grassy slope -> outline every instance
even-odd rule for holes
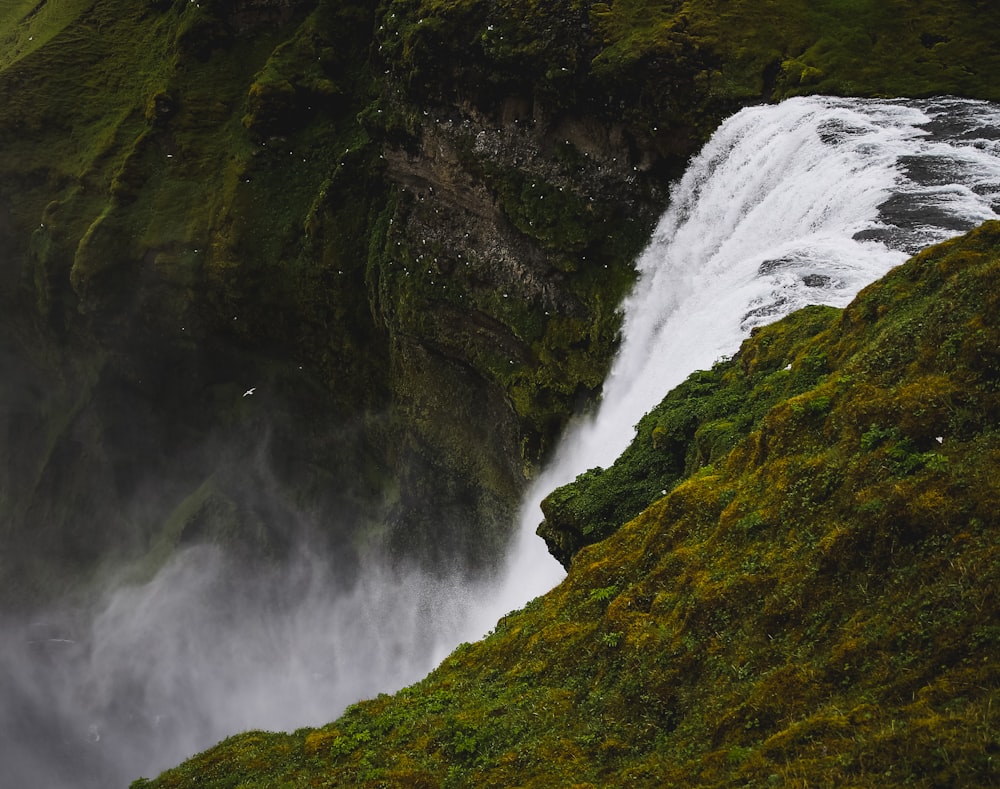
[[[265,24],[247,34],[234,34],[227,25],[225,3],[151,4],[144,7],[114,1],[44,4],[36,15],[6,22],[11,54],[0,60],[0,164],[2,197],[9,199],[17,227],[38,227],[30,249],[39,308],[48,315],[61,289],[69,310],[79,302],[101,322],[113,323],[123,311],[133,320],[147,305],[170,330],[186,318],[198,325],[219,322],[239,310],[245,322],[227,328],[258,343],[279,340],[305,346],[317,356],[344,351],[322,346],[316,335],[345,313],[344,304],[319,303],[320,284],[333,303],[339,290],[335,271],[349,267],[353,283],[360,279],[368,249],[362,240],[347,245],[323,219],[337,218],[348,230],[364,220],[368,201],[362,196],[351,209],[327,202],[327,184],[344,165],[337,157],[347,147],[361,148],[368,140],[353,118],[365,100],[351,91],[367,87],[349,53],[335,50],[356,26],[370,27],[364,8],[345,5],[336,14],[324,6],[303,22],[302,14],[283,26]],[[292,302],[304,318],[295,328],[283,324],[280,314]],[[295,95],[282,98],[281,90],[293,79]],[[332,84],[325,72],[336,73],[348,86]],[[342,183],[336,197],[347,198],[352,188]]]
[[[751,381],[747,399],[760,403],[809,365],[811,381],[752,417],[752,426],[728,453],[720,453],[607,539],[581,550],[561,586],[501,621],[485,641],[461,647],[425,680],[401,692],[356,705],[330,726],[288,734],[240,734],[143,786],[341,786],[854,785],[993,785],[1000,782],[1000,635],[997,521],[1000,481],[1000,223],[990,223],[963,238],[929,249],[866,290],[844,311],[825,310],[791,318],[757,331],[734,358],[713,371],[725,382]],[[711,402],[715,390],[688,391],[688,400]]]
[[[662,402],[639,421],[636,438],[609,469],[596,468],[582,474],[574,482],[552,491],[541,504],[545,520],[537,531],[548,543],[550,552],[566,565],[580,547],[603,539],[644,510],[648,504],[700,468],[717,461],[756,428],[764,414],[781,401],[809,390],[827,373],[825,355],[805,353],[792,370],[784,370],[784,361],[806,340],[827,327],[835,309],[815,305],[795,313],[782,323],[782,331],[769,337],[767,344],[758,346],[753,366],[744,370],[724,363],[712,370],[696,372],[667,395]]]
[[[821,2],[749,2],[745,0],[676,0],[666,3],[641,0],[594,4],[592,18],[604,36],[604,47],[594,62],[598,69],[620,76],[623,70],[632,72],[644,99],[656,102],[656,80],[676,62],[697,61],[703,69],[694,76],[704,96],[726,101],[753,101],[762,96],[782,98],[802,93],[917,96],[938,93],[954,93],[994,98],[1000,95],[994,67],[1000,54],[995,38],[983,35],[983,29],[1000,21],[1000,10],[984,3],[911,2],[875,0],[825,0]]]

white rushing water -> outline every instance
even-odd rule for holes
[[[125,785],[140,774],[150,775],[241,729],[289,729],[331,721],[351,702],[416,681],[461,641],[481,637],[500,617],[557,584],[564,573],[535,535],[541,497],[591,467],[610,464],[633,437],[633,424],[691,372],[735,352],[751,329],[809,303],[844,305],[863,287],[922,247],[994,217],[1000,196],[1000,107],[960,100],[901,102],[808,98],[743,110],[723,124],[672,191],[672,202],[638,264],[640,279],[624,306],[623,341],[596,413],[574,425],[524,500],[519,531],[507,558],[503,583],[486,587],[365,565],[353,585],[339,581],[321,559],[307,556],[271,576],[251,578],[211,548],[195,548],[177,557],[149,583],[110,590],[97,610],[30,624],[19,640],[0,641],[0,691],[8,689],[7,702],[0,704],[0,734],[9,733],[0,755],[0,784],[75,787]]]
[[[289,730],[331,722],[352,702],[401,688],[429,672],[442,657],[441,644],[457,645],[470,605],[457,585],[418,572],[365,561],[354,583],[346,584],[326,560],[303,551],[282,566],[252,573],[214,546],[200,545],[181,550],[147,584],[123,584],[109,591],[93,608],[57,611],[28,623],[0,622],[0,788],[97,789],[126,786],[137,777],[154,775],[230,735],[250,729]]]
[[[592,467],[610,465],[632,440],[635,423],[688,375],[734,353],[752,329],[809,304],[846,305],[858,291],[919,250],[996,217],[1000,206],[1000,106],[960,99],[888,101],[811,97],[744,109],[723,123],[671,191],[671,203],[638,263],[639,281],[623,305],[622,343],[595,413],[573,425],[522,504],[522,521],[503,587],[493,591],[478,623],[488,626],[505,612],[550,589],[564,574],[533,533],[541,518],[539,503],[549,492]]]

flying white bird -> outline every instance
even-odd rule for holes
[[[243,393],[243,397],[246,397],[254,394],[256,387],[252,387]]]

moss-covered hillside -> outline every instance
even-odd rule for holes
[[[575,552],[566,580],[550,593],[504,618],[484,641],[461,646],[428,678],[399,693],[358,704],[329,726],[289,734],[243,733],[140,787],[237,786],[991,786],[1000,783],[1000,534],[1000,223],[991,222],[962,238],[931,248],[864,290],[846,310],[808,310],[755,332],[735,357],[691,378],[642,423],[631,451],[671,467],[668,494],[636,493],[635,470],[611,480],[605,501],[619,494],[638,515],[619,527],[607,506],[592,508],[602,539]]]

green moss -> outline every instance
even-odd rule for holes
[[[590,227],[592,216],[588,216],[585,200],[572,192],[515,171],[499,183],[498,195],[508,217],[521,232],[538,240],[543,248],[570,256],[576,256],[590,242],[593,231]]]
[[[249,417],[237,407],[243,375],[278,381],[286,399],[270,404],[269,434],[280,447],[282,429],[300,431],[303,410],[317,439],[298,437],[304,463],[287,498],[307,510],[330,495],[316,483],[316,474],[337,477],[345,512],[371,493],[372,446],[362,462],[336,458],[315,446],[350,418],[378,433],[386,395],[384,343],[357,292],[363,289],[369,219],[386,195],[377,155],[354,116],[370,99],[366,57],[372,10],[367,4],[323,4],[302,8],[267,24],[232,17],[226,4],[50,2],[31,9],[4,9],[2,35],[22,43],[32,38],[32,51],[0,50],[0,229],[17,254],[3,257],[4,282],[23,286],[29,293],[5,293],[4,354],[13,347],[12,366],[42,369],[34,385],[63,401],[85,392],[85,402],[56,418],[41,404],[24,408],[24,420],[57,434],[29,486],[13,485],[1,504],[13,545],[27,540],[41,567],[26,566],[21,592],[26,599],[46,597],[91,574],[102,551],[144,553],[153,569],[173,545],[178,502],[192,501],[215,469],[199,463],[198,435],[235,436]],[[197,515],[205,536],[260,546],[272,538],[246,510],[223,504],[242,495],[228,480]],[[298,112],[276,129],[243,125],[254,83],[282,73],[294,86]],[[58,369],[75,357],[104,359],[100,380],[82,390]],[[144,478],[167,490],[140,518],[129,518],[131,483]],[[125,472],[117,465],[135,439],[125,425],[140,412],[143,435],[170,436],[148,453],[134,453]],[[26,431],[8,449],[34,459],[36,448]],[[187,441],[181,472],[158,466]],[[333,71],[348,82],[336,93],[323,81]],[[121,404],[121,388],[139,396]],[[85,457],[73,452],[81,440],[89,448]]]
[[[486,105],[505,94],[536,94],[553,108],[581,105],[608,118],[626,119],[636,135],[650,136],[666,152],[686,130],[707,135],[723,115],[746,103],[806,93],[913,96],[948,93],[998,99],[994,74],[998,53],[981,31],[998,21],[995,10],[982,4],[824,1],[767,3],[708,0],[573,2],[540,5],[529,0],[516,0],[493,9],[480,2],[394,2],[387,7],[379,40],[386,62],[418,96],[441,95],[457,88]]]
[[[661,4],[652,10],[647,3],[614,3],[599,16],[609,45],[602,57],[616,53],[623,62],[682,57],[675,41],[684,40],[688,49],[701,54],[703,73],[700,77],[719,99],[772,95],[776,98],[808,92],[860,95],[925,95],[935,93],[956,93],[995,97],[995,90],[982,67],[997,54],[978,34],[979,26],[994,21],[985,7],[954,4],[924,4],[917,8],[907,3],[823,2],[774,4],[698,2],[675,3],[666,14]]]
[[[722,460],[742,440],[759,427],[763,418],[777,403],[813,389],[825,376],[824,364],[816,362],[820,354],[805,343],[808,339],[828,329],[839,313],[831,308],[816,307],[802,310],[788,320],[757,330],[734,359],[717,364],[713,370],[696,373],[639,422],[635,439],[610,469],[592,469],[574,482],[553,492],[541,503],[545,519],[538,532],[549,543],[550,549],[565,565],[582,546],[602,539],[699,469]],[[792,410],[797,414],[822,415],[830,406],[830,396],[822,395],[790,400]]]
[[[20,60],[30,56],[78,19],[88,8],[88,0],[55,0],[41,4],[32,0],[21,0],[17,2],[6,3],[0,11],[0,30],[4,30],[0,58],[0,71]]]

